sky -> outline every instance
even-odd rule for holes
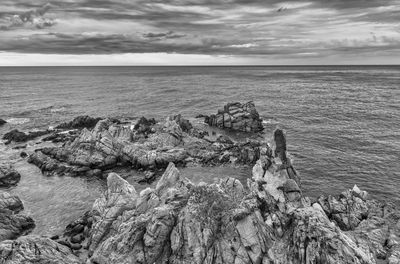
[[[43,0],[0,0],[0,66],[95,65],[306,65],[324,64],[400,64],[400,0],[322,0],[288,1],[266,0]]]

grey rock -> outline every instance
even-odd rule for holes
[[[220,109],[216,115],[206,116],[201,115],[201,117],[205,117],[205,121],[208,125],[217,127],[224,128],[246,132],[258,132],[263,130],[262,120],[259,115],[255,107],[254,103],[252,101],[242,104],[238,102],[226,104],[223,109]]]
[[[8,187],[14,185],[15,185],[20,181],[21,177],[21,176],[10,164],[2,162],[0,162],[0,186],[3,187]]]
[[[7,264],[22,264],[20,263],[29,264],[48,264],[52,263],[63,264],[83,264],[84,262],[74,255],[70,249],[48,238],[36,236],[25,236],[13,241],[11,240],[7,240],[0,243],[0,263]]]

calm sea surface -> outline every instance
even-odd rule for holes
[[[180,113],[187,117],[193,117],[200,113],[214,113],[227,102],[253,100],[264,120],[268,136],[277,126],[286,130],[289,151],[292,155],[296,169],[300,172],[305,193],[313,197],[322,193],[337,194],[351,187],[355,184],[371,193],[375,198],[392,200],[400,203],[400,66],[326,66],[321,67],[110,67],[0,68],[0,118],[11,122],[0,129],[0,136],[12,128],[27,130],[47,127],[83,114],[95,116],[136,118],[142,116],[162,118],[170,114]],[[101,182],[67,177],[43,177],[37,169],[19,158],[18,152],[0,144],[0,159],[11,159],[23,176],[19,185],[9,190],[19,195],[24,201],[27,212],[33,215],[38,224],[37,233],[50,233],[89,208],[103,188]],[[217,170],[218,174],[242,178],[247,176],[243,171],[229,170]],[[201,170],[194,170],[200,179],[216,177],[216,173],[208,170],[201,175]]]

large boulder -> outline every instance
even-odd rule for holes
[[[9,164],[2,162],[0,162],[0,187],[8,187],[14,185],[15,185],[20,181],[21,177],[21,175]]]
[[[262,120],[259,115],[255,107],[254,103],[251,101],[246,103],[242,104],[238,102],[226,104],[223,109],[220,109],[217,114],[209,116],[205,116],[205,121],[208,125],[223,128],[246,132],[258,132],[263,130]]]
[[[71,249],[48,238],[37,236],[25,236],[19,238],[16,240],[7,240],[0,243],[0,263],[5,264],[55,264],[81,264],[85,263],[72,253]]]

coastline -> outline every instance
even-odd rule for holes
[[[32,243],[46,252],[57,252],[51,256],[42,255],[19,248],[8,249],[11,241],[0,242],[0,251],[25,259],[31,257],[65,263],[124,263],[123,259],[145,263],[212,263],[226,260],[243,263],[307,263],[314,261],[324,263],[376,263],[379,259],[391,264],[400,260],[400,249],[397,245],[400,241],[396,233],[400,218],[395,205],[370,199],[367,193],[356,186],[338,196],[324,195],[311,199],[303,195],[301,187],[301,178],[294,168],[286,146],[286,137],[282,130],[276,129],[269,143],[260,139],[258,114],[239,103],[232,108],[226,107],[212,118],[205,119],[211,126],[221,126],[216,130],[212,129],[208,131],[195,126],[179,115],[169,117],[164,121],[159,122],[144,118],[133,125],[113,119],[95,119],[87,117],[78,117],[71,122],[59,126],[43,135],[39,133],[40,140],[54,141],[52,145],[35,149],[29,156],[28,161],[36,165],[46,175],[54,177],[96,177],[107,181],[108,189],[93,203],[93,208],[68,225],[62,233],[44,237],[30,235],[17,238],[18,244]],[[219,167],[227,165],[235,167],[249,166],[253,168],[245,183],[223,174],[217,183],[194,183],[180,173],[176,167],[195,166]],[[153,183],[141,191],[113,172],[123,167],[143,171],[135,181]],[[238,116],[250,122],[235,121],[235,128],[244,129],[250,138],[242,142],[235,141],[226,134],[219,134],[215,131],[225,131]],[[30,137],[19,137],[10,140],[29,141]],[[126,238],[137,237],[132,244]],[[222,117],[228,113],[231,117],[227,119]],[[31,231],[22,229],[22,235]],[[195,254],[190,253],[194,248],[198,248]],[[257,130],[250,133],[250,126]]]

